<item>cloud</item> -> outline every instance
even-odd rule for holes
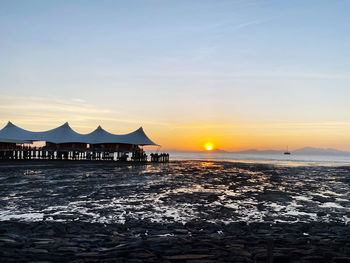
[[[267,18],[265,19],[261,19],[253,20],[241,23],[225,22],[218,23],[212,26],[210,29],[216,30],[220,28],[226,29],[230,31],[233,31],[248,27],[265,23],[272,20],[276,18]]]
[[[315,72],[303,72],[281,71],[262,71],[240,72],[228,72],[187,71],[175,70],[169,71],[160,70],[156,71],[149,71],[137,72],[133,74],[139,77],[150,78],[154,77],[155,78],[191,78],[198,77],[206,79],[259,79],[263,78],[274,79],[317,79],[322,80],[326,79],[333,80],[346,80],[350,79],[350,75],[348,74],[329,73]]]
[[[16,113],[16,111],[38,112],[42,113],[49,112],[71,113],[76,114],[76,113],[83,114],[101,114],[110,112],[110,110],[98,108],[88,104],[84,100],[76,99],[50,98],[38,97],[11,96],[4,95],[0,95],[0,101],[1,103],[0,108],[1,112],[12,113]]]
[[[111,132],[129,132],[137,128],[143,124],[161,125],[166,126],[166,123],[144,119],[140,124],[139,118],[130,115],[126,112],[120,112],[103,107],[99,107],[79,98],[65,99],[61,97],[45,97],[4,95],[0,95],[0,119],[4,126],[8,120],[20,125],[25,125],[25,128],[32,128],[34,130],[43,130],[55,127],[66,122],[74,123],[74,127],[88,133],[98,125],[107,126],[112,128]],[[120,130],[115,130],[116,126]]]

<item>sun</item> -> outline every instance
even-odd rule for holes
[[[211,151],[213,148],[213,146],[209,144],[208,143],[205,147],[207,151]]]

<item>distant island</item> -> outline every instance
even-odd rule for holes
[[[308,147],[304,147],[290,152],[294,155],[336,155],[341,156],[346,155],[350,155],[350,152],[338,150],[339,149],[329,148],[320,148]],[[247,154],[282,154],[286,151],[282,150],[260,150],[252,149],[241,151],[227,151],[219,149],[214,149],[210,152],[215,153],[226,153]],[[203,152],[208,152],[206,151],[200,151]]]

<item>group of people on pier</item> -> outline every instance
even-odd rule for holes
[[[151,153],[150,156],[151,158],[151,162],[159,162],[164,163],[169,162],[169,154],[167,153],[159,153],[161,154],[155,153]]]

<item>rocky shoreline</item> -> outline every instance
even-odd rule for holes
[[[0,222],[0,254],[1,262],[137,262],[272,262],[276,263],[311,262],[328,262],[341,263],[350,262],[350,226],[338,223],[296,223],[292,224],[280,223],[275,224],[238,222],[225,225],[205,222],[189,222],[183,225],[179,223],[163,224],[135,220],[128,221],[124,224],[106,224],[78,222],[26,222],[6,221]]]
[[[220,262],[272,262],[276,263],[317,262],[350,263],[350,216],[349,167],[289,167],[255,164],[246,164],[212,161],[179,161],[167,164],[147,165],[135,165],[125,164],[117,166],[91,165],[65,165],[21,166],[12,165],[1,167],[0,174],[0,262],[187,262],[191,263]]]

